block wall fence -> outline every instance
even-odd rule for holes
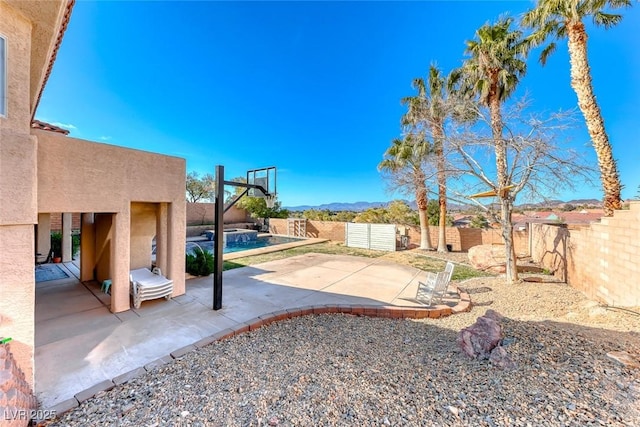
[[[629,210],[615,211],[614,216],[602,218],[600,222],[581,227],[565,227],[553,225],[532,224],[531,233],[531,255],[533,260],[542,264],[560,278],[564,280],[573,287],[585,293],[589,298],[602,301],[610,305],[631,307],[640,306],[640,287],[637,279],[640,272],[640,201],[631,201]]]
[[[447,227],[446,232],[446,238],[447,244],[451,245],[453,251],[465,251],[474,246],[484,244],[502,244],[502,239],[499,230]],[[323,221],[307,220],[306,227],[306,237],[323,238],[340,242],[345,242],[345,222]],[[516,251],[519,255],[527,255],[529,243],[528,232],[514,232],[514,240]],[[420,228],[416,226],[410,226],[398,225],[400,230],[406,228],[409,236],[410,247],[415,248],[420,244]],[[270,233],[287,235],[288,230],[287,219],[270,219]],[[437,246],[438,238],[438,227],[429,227],[431,242],[433,246]]]
[[[208,224],[213,224],[214,220],[214,203],[193,203],[187,202],[187,225],[190,226]],[[224,215],[224,223],[228,224],[248,222],[253,222],[245,210],[241,209],[236,206],[232,206]]]
[[[51,231],[61,232],[62,228],[62,213],[51,213],[50,217],[51,225]],[[79,231],[81,227],[81,213],[72,213],[72,224],[71,228],[75,231],[77,230]]]

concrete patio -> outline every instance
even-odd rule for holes
[[[186,294],[168,301],[162,299],[143,302],[141,308],[115,314],[109,312],[110,296],[101,292],[98,282],[79,283],[73,263],[65,264],[62,268],[71,273],[69,278],[38,283],[36,287],[36,336],[35,363],[36,392],[41,408],[69,409],[93,394],[104,384],[123,382],[128,376],[143,373],[143,369],[168,360],[168,354],[226,330],[232,329],[264,314],[313,305],[421,306],[412,300],[424,273],[417,269],[378,259],[313,253],[224,272],[223,309],[212,311],[212,276],[188,280]]]

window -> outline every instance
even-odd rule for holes
[[[6,66],[7,62],[6,53],[6,41],[4,37],[0,34],[0,116],[6,116],[7,100],[6,91],[7,93],[7,73]]]

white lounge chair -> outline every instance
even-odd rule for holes
[[[130,271],[130,281],[131,287],[130,292],[133,297],[134,305],[136,309],[140,307],[142,301],[164,297],[165,299],[169,300],[173,291],[173,281],[163,276],[160,269],[156,267],[151,271],[146,268],[142,268]]]
[[[427,277],[425,282],[419,282],[415,300],[431,306],[433,302],[437,303],[441,301],[447,290],[454,268],[454,264],[448,261],[444,271],[436,273],[428,272]]]

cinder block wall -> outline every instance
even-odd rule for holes
[[[582,291],[590,298],[603,301],[610,305],[625,306],[640,306],[640,289],[637,285],[637,279],[640,269],[638,253],[640,253],[640,202],[635,201],[630,203],[630,210],[616,211],[613,217],[602,218],[600,223],[593,223],[588,226],[577,228],[564,228],[559,226],[536,224],[532,225],[532,258],[554,272],[559,277],[564,278],[573,287]]]
[[[51,223],[51,231],[61,232],[62,228],[62,213],[50,213]],[[81,220],[80,222],[81,214],[79,213],[72,213],[72,230],[80,230],[81,226]]]
[[[187,225],[190,226],[194,225],[213,224],[214,222],[214,203],[187,203]],[[245,210],[241,209],[236,206],[232,206],[224,215],[224,223],[227,224],[233,223],[254,222],[249,216]]]
[[[502,239],[499,230],[485,230],[469,228],[446,227],[446,238],[447,244],[451,245],[453,251],[465,251],[474,246],[484,244],[502,244]],[[326,238],[333,241],[344,242],[345,234],[345,222],[323,221],[307,220],[306,227],[307,232],[306,237]],[[517,254],[528,254],[528,234],[525,230],[524,232],[514,232],[514,242]],[[276,234],[281,234],[286,235],[288,230],[287,225],[287,219],[270,219],[270,232]],[[399,225],[407,228],[411,247],[416,247],[420,242],[420,228],[417,226],[407,226]],[[429,228],[432,245],[437,247],[438,237],[438,227],[432,226]]]
[[[307,220],[306,225],[306,237],[313,238],[323,238],[339,242],[344,242],[345,238],[345,222]],[[287,235],[288,229],[287,219],[275,218],[269,219],[270,233]]]
[[[37,401],[32,392],[31,387],[24,374],[16,362],[11,351],[10,344],[0,344],[0,378],[2,378],[2,386],[0,389],[0,409],[5,412],[2,414],[3,426],[20,426],[27,425],[28,420],[16,416],[12,422],[10,414],[19,414],[21,410],[28,414],[32,410],[36,409],[37,405]]]

